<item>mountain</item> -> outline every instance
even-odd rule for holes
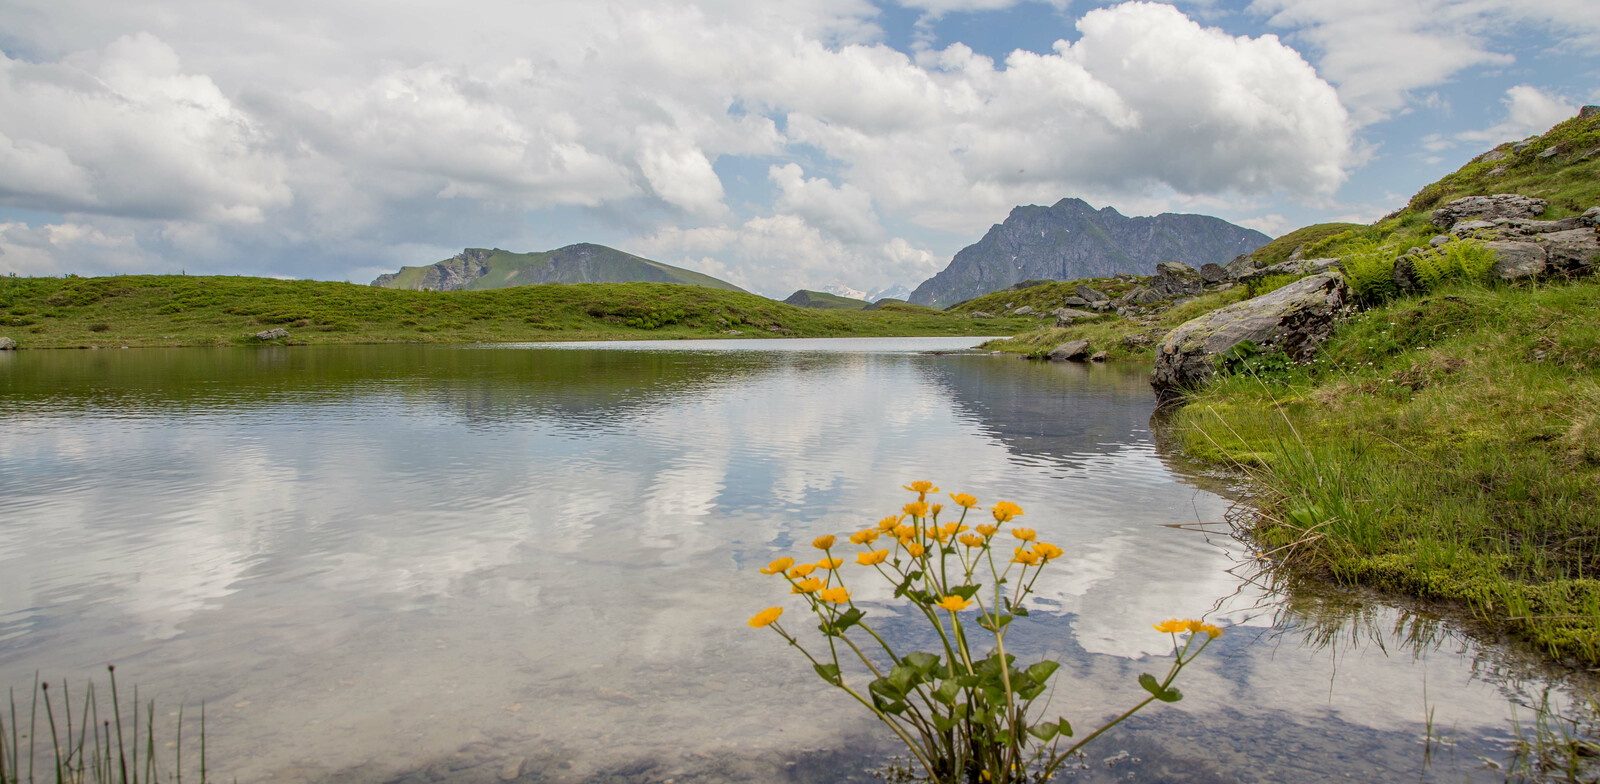
[[[832,283],[817,290],[821,292],[851,299],[870,301],[870,299],[866,293],[840,283]]]
[[[911,289],[902,284],[894,284],[887,287],[877,288],[869,292],[862,298],[870,302],[875,302],[886,299],[906,300],[911,294]]]
[[[1152,275],[1156,263],[1178,260],[1196,268],[1208,262],[1223,264],[1270,241],[1267,235],[1210,216],[1166,213],[1152,217],[1125,217],[1109,206],[1098,211],[1080,199],[1067,198],[1048,208],[1034,205],[1015,207],[1004,222],[993,226],[980,241],[958,252],[946,269],[919,285],[908,301],[941,308],[1031,279],[1064,280],[1110,276],[1120,273]]]
[[[452,258],[426,266],[404,267],[397,273],[380,275],[371,285],[375,287],[420,290],[482,290],[543,283],[596,283],[657,282],[686,284],[742,292],[738,286],[707,275],[639,257],[600,245],[580,243],[545,252],[515,253],[498,249],[469,248]]]
[[[799,290],[784,300],[784,304],[817,309],[848,310],[863,310],[868,309],[869,303],[864,300],[841,296],[827,292],[807,290]]]

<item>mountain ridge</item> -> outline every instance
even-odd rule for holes
[[[374,287],[437,291],[480,290],[549,283],[613,283],[650,282],[686,284],[749,293],[735,285],[711,276],[644,258],[592,243],[577,243],[548,251],[517,253],[500,249],[467,248],[455,256],[429,265],[403,267],[397,272],[380,275],[370,285]]]
[[[1206,215],[1165,213],[1155,216],[1125,217],[1112,206],[1096,209],[1079,198],[1063,198],[1052,206],[1024,205],[1013,208],[1003,223],[994,224],[982,239],[957,253],[947,268],[922,283],[909,296],[910,302],[942,308],[1031,279],[1067,280],[1129,274],[1150,274],[1157,262],[1180,261],[1197,268],[1206,263],[1223,263],[1270,242],[1270,236]]]

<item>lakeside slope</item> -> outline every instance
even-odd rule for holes
[[[885,309],[863,312],[799,308],[743,292],[669,283],[545,284],[479,291],[415,291],[319,281],[294,281],[245,277],[160,276],[113,276],[90,278],[0,278],[0,336],[12,337],[22,349],[125,346],[244,345],[268,342],[302,344],[403,342],[450,343],[686,338],[995,335],[1022,330],[1034,322],[1024,318],[979,319],[918,309]],[[255,335],[275,328],[287,331],[287,337],[263,341]]]

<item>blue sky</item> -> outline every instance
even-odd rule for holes
[[[1274,234],[1326,219],[1369,221],[1403,204],[1408,195],[1496,143],[1540,132],[1600,97],[1600,4],[1589,0],[1261,0],[1165,4],[1002,0],[905,0],[517,2],[474,0],[444,8],[428,2],[196,0],[7,0],[0,20],[0,273],[35,275],[187,271],[365,281],[386,270],[443,259],[470,245],[533,251],[592,241],[717,275],[768,296],[834,285],[865,291],[925,280],[1016,205],[1077,197],[1130,214],[1209,213]]]

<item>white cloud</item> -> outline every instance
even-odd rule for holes
[[[779,187],[780,192],[774,204],[776,212],[797,214],[808,222],[845,242],[866,243],[883,240],[884,231],[873,208],[870,195],[850,184],[835,188],[826,178],[805,179],[803,170],[796,163],[769,168],[769,179]]]
[[[109,234],[94,226],[69,222],[31,226],[21,222],[0,222],[0,274],[13,274],[27,276],[53,276],[65,273],[86,274],[102,274],[135,271],[150,271],[153,259],[140,250],[133,235]]]
[[[185,73],[174,49],[152,36],[142,33],[120,37],[100,51],[82,53],[56,63],[37,65],[0,56],[0,158],[0,203],[29,208],[157,218],[189,218],[221,223],[258,223],[270,210],[290,203],[282,159],[267,149],[256,123],[228,100],[208,77]]]

